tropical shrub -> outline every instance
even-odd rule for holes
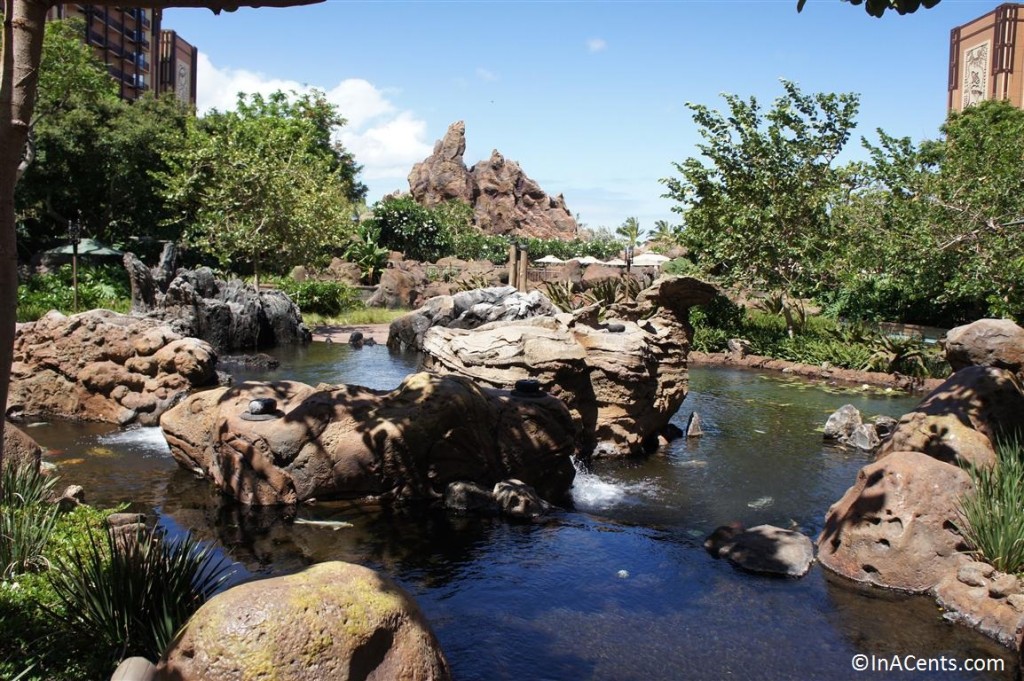
[[[8,465],[2,472],[2,496],[0,500],[0,579],[7,579],[11,575],[44,568],[46,564],[43,554],[56,520],[57,506],[45,502],[57,481],[56,477],[43,476],[32,466]]]
[[[279,288],[287,294],[303,312],[328,316],[335,316],[343,312],[359,308],[363,306],[356,289],[342,282],[309,280],[301,282],[297,282],[291,279],[281,279],[278,284]]]
[[[84,550],[74,549],[68,558],[59,560],[55,569],[49,573],[50,581],[59,601],[65,607],[59,618],[81,637],[91,640],[115,660],[134,655],[155,659],[161,655],[178,630],[199,607],[222,587],[231,574],[231,565],[215,556],[210,546],[199,543],[190,533],[179,539],[168,538],[157,528],[117,537],[112,532],[103,532],[105,539],[99,539],[89,530],[89,542]]]
[[[959,504],[959,518],[955,526],[972,548],[973,554],[1003,572],[1018,573],[1024,570],[1024,507],[1020,504],[1024,496],[1024,448],[1018,439],[996,442],[997,464],[994,468],[969,468],[968,472],[974,485],[974,492],[961,497]]]
[[[74,310],[74,292],[72,266],[68,263],[52,273],[33,275],[18,287],[18,320],[23,322],[36,320],[50,310],[55,309],[70,315]],[[126,271],[122,266],[78,266],[78,285],[79,311],[100,308],[109,309],[120,312],[128,312],[131,302],[130,285]]]
[[[374,284],[378,282],[381,273],[388,263],[389,251],[380,245],[380,236],[379,229],[372,224],[361,224],[352,238],[344,254],[345,259],[359,266],[361,273],[361,279],[364,284]]]
[[[380,245],[390,250],[402,252],[407,258],[420,261],[432,262],[449,255],[453,252],[453,236],[449,228],[436,212],[419,204],[410,195],[394,198],[388,198],[375,204],[373,208],[373,216],[368,222],[379,233]]]

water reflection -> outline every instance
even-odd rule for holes
[[[517,524],[483,518],[459,518],[421,508],[398,512],[348,503],[323,503],[288,511],[243,508],[217,495],[207,482],[174,465],[156,428],[125,431],[94,424],[49,424],[29,431],[53,451],[68,480],[84,485],[91,500],[105,505],[129,498],[159,512],[162,524],[174,533],[188,528],[217,543],[241,568],[238,578],[288,572],[325,560],[348,560],[385,571],[411,591],[433,625],[458,679],[719,679],[730,676],[754,679],[841,679],[858,677],[849,664],[854,654],[972,657],[1006,654],[988,639],[943,622],[932,600],[861,591],[815,567],[804,580],[767,579],[744,574],[704,553],[701,539],[717,525],[732,521],[796,526],[812,537],[820,530],[826,508],[843,494],[870,455],[822,444],[819,430],[830,412],[849,401],[868,414],[902,415],[916,400],[861,393],[833,394],[744,372],[699,367],[691,372],[691,393],[674,422],[682,427],[692,410],[701,414],[706,434],[701,440],[678,441],[643,461],[600,461],[578,478],[574,507],[541,524]],[[384,347],[352,348],[322,344],[280,350],[281,366],[271,374],[238,374],[237,380],[291,378],[312,384],[347,382],[388,390],[419,365],[416,355],[391,355]],[[1013,673],[978,675],[944,672],[942,679],[1011,678]],[[295,524],[295,518],[349,523],[349,527]]]

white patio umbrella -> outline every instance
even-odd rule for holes
[[[588,255],[578,258],[572,258],[583,265],[600,264],[604,264],[599,259],[593,256]]]
[[[658,267],[670,260],[670,258],[656,253],[644,253],[635,257],[632,262],[632,266],[653,266]]]
[[[565,262],[565,261],[553,255],[547,255],[535,261],[535,263],[544,264],[560,264]]]
[[[627,265],[627,264],[623,259],[619,258],[615,258],[611,260],[605,261],[604,265],[610,266],[623,267]]]

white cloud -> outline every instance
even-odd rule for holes
[[[348,121],[339,134],[339,139],[363,167],[362,179],[370,188],[369,201],[373,201],[385,193],[398,189],[407,190],[406,178],[413,164],[427,158],[433,146],[427,141],[427,124],[411,111],[401,111],[387,96],[388,92],[363,79],[350,78],[324,90],[328,101],[338,106],[338,111]],[[238,92],[268,94],[280,90],[302,92],[309,91],[313,86],[241,69],[217,68],[205,53],[198,54],[197,93],[197,108],[201,114],[215,108],[222,111],[234,109]]]
[[[493,82],[498,80],[498,75],[493,72],[479,66],[476,70],[476,74],[479,79],[485,82]]]
[[[601,52],[607,49],[607,42],[601,38],[592,38],[587,40],[586,45],[589,52],[594,53]]]

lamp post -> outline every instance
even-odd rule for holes
[[[78,247],[81,236],[81,224],[80,219],[68,222],[68,233],[72,248],[73,296],[73,309],[76,314],[78,311],[78,292],[77,263]]]
[[[627,245],[625,249],[626,273],[629,274],[631,270],[631,266],[633,261],[634,249],[634,245]]]

